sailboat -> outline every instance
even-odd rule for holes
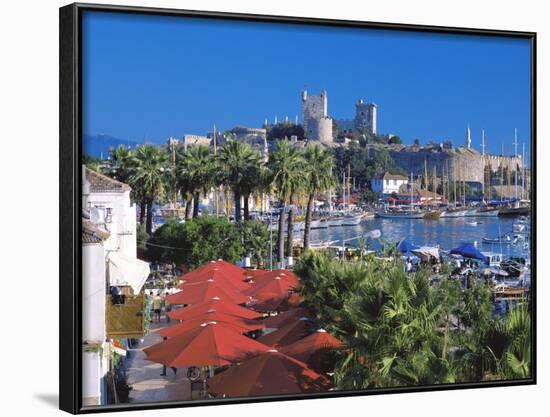
[[[411,172],[410,190],[411,188],[410,203],[410,207],[409,211],[403,210],[388,210],[380,212],[376,212],[376,216],[380,218],[395,219],[424,219],[424,213],[417,210],[413,210],[413,180],[412,182],[413,177]]]
[[[360,224],[363,215],[354,214],[348,211],[344,215],[342,222],[342,226],[356,226]],[[347,194],[348,202],[347,206],[349,211],[349,208],[351,203],[350,180],[350,167],[348,164],[348,171],[347,182],[344,172],[344,188],[348,187],[347,188]]]

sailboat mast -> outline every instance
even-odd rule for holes
[[[521,199],[525,201],[525,142],[523,142],[523,145],[521,153]]]
[[[501,186],[501,190],[504,190],[504,144],[501,144],[501,153],[500,174],[501,180],[500,182]],[[501,202],[504,198],[502,191],[501,192]]]
[[[346,206],[346,173],[344,168],[343,177],[343,181],[342,185],[343,191],[343,208],[345,212]]]
[[[514,183],[514,187],[515,189],[514,192],[516,202],[518,198],[517,191],[518,182],[517,171],[517,167],[518,163],[517,158],[518,154],[517,149],[518,142],[517,144],[517,128],[515,128],[514,135],[514,163],[514,176],[515,174]]]
[[[432,174],[432,203],[435,203],[436,197],[436,179],[437,175],[435,162],[433,167]],[[432,205],[433,207],[433,204]]]
[[[351,198],[350,183],[350,178],[351,174],[350,169],[350,164],[348,164],[348,170],[347,183],[347,187],[348,205],[348,210],[349,210],[351,202]]]
[[[412,217],[413,205],[413,174],[411,170],[411,179],[410,181],[411,185],[410,190],[411,188],[410,205],[410,212]]]
[[[457,186],[456,188],[457,180],[457,174],[455,164],[455,159],[453,156],[453,190],[454,204],[456,207],[457,199]]]
[[[483,177],[481,181],[481,196],[482,194],[484,201],[485,199],[485,150],[485,129],[481,129],[481,158],[483,161]]]

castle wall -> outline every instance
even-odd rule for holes
[[[431,177],[433,168],[435,166],[438,177],[442,175],[443,169],[451,181],[457,180],[461,180],[469,182],[482,182],[484,166],[483,156],[475,150],[468,150],[464,148],[457,148],[449,150],[442,150],[437,148],[427,147],[418,148],[410,147],[403,147],[399,149],[390,149],[389,152],[394,161],[408,173],[412,172],[414,176],[424,175],[425,160],[428,173]]]
[[[514,166],[517,166],[518,171],[521,171],[523,169],[523,165],[522,156],[518,155],[517,159],[513,157],[502,156],[494,155],[486,155],[487,166],[490,166],[492,172],[498,172],[502,167],[506,168],[509,166],[511,170],[514,170]]]

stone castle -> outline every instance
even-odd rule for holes
[[[414,145],[410,146],[404,145],[378,144],[369,145],[373,152],[383,149],[389,150],[390,155],[399,166],[415,176],[423,175],[425,164],[431,176],[434,166],[439,177],[445,170],[445,174],[452,181],[462,181],[474,183],[483,183],[486,170],[495,173],[505,169],[522,171],[523,165],[522,157],[498,156],[481,153],[472,147],[471,131],[468,126],[464,146],[457,147],[440,145]],[[307,90],[303,90],[301,95],[303,118],[303,128],[308,141],[318,141],[327,146],[336,146],[333,134],[333,120],[328,113],[328,95],[326,91],[322,91],[318,96],[308,94]],[[355,106],[355,117],[351,119],[341,119],[335,121],[339,129],[348,130],[365,131],[370,134],[389,138],[393,135],[378,135],[377,130],[377,105],[373,102],[368,103],[360,99]]]
[[[301,98],[302,100],[302,121],[305,134],[308,140],[316,140],[328,145],[334,142],[333,128],[334,126],[333,120],[328,114],[328,96],[326,91],[322,91],[318,96],[308,94],[307,90],[303,90]],[[350,120],[337,120],[338,127],[345,130],[352,129],[360,131],[366,130],[369,134],[374,135],[377,133],[377,105],[374,103],[367,103],[360,99],[356,104],[356,113],[354,119]]]

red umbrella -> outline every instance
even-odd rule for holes
[[[243,294],[251,296],[255,299],[262,300],[273,298],[274,295],[279,296],[287,296],[290,290],[296,287],[296,285],[286,279],[279,276],[265,279],[258,283],[254,282],[250,288],[243,291]]]
[[[254,276],[250,282],[254,287],[260,286],[270,282],[274,278],[278,277],[283,280],[286,281],[294,287],[296,287],[299,285],[299,281],[297,277],[293,272],[283,269],[278,269],[271,271],[267,271],[261,274]]]
[[[248,307],[257,311],[266,312],[276,312],[288,310],[299,305],[302,300],[300,294],[294,293],[283,295],[274,293],[270,294],[265,292],[262,296],[263,300],[257,300],[252,302],[248,304]]]
[[[254,319],[262,317],[262,314],[220,299],[219,297],[213,297],[213,298],[202,303],[183,308],[173,310],[168,314],[171,319],[178,320],[189,320],[210,312],[219,312],[236,316],[241,318],[250,319]]]
[[[293,288],[297,286],[294,282],[289,279],[285,278],[281,276],[271,277],[265,278],[259,281],[252,281],[252,286],[249,288],[243,291],[243,294],[250,295],[257,299],[261,299],[263,294],[271,294],[286,295]]]
[[[243,304],[251,300],[250,298],[242,294],[222,281],[209,280],[204,282],[193,283],[185,285],[183,291],[167,296],[167,300],[172,304],[185,304],[189,305],[197,304],[210,299],[214,297],[218,297],[223,300],[237,304]]]
[[[252,269],[248,270],[245,270],[244,275],[246,280],[251,279],[252,279],[257,276],[265,274],[267,271],[263,269]]]
[[[267,328],[279,328],[289,323],[296,321],[301,318],[307,316],[307,312],[305,308],[301,307],[297,307],[273,316],[268,317],[263,320]]]
[[[180,279],[187,280],[192,279],[195,275],[199,275],[205,272],[211,271],[215,270],[224,272],[230,275],[234,280],[241,281],[245,279],[244,272],[245,274],[246,270],[228,262],[219,259],[219,260],[210,262],[203,265],[179,277]]]
[[[277,330],[267,334],[259,338],[258,341],[269,346],[277,347],[291,344],[301,339],[310,333],[308,326],[308,318],[301,318],[296,321],[286,324]]]
[[[290,356],[303,362],[310,364],[312,359],[318,359],[321,353],[333,350],[338,348],[341,346],[341,342],[333,336],[328,333],[324,330],[320,329],[304,338],[282,348],[281,351]]]
[[[173,337],[197,328],[200,324],[208,322],[215,322],[219,324],[230,328],[242,333],[260,329],[265,327],[265,325],[258,321],[248,320],[232,315],[216,311],[212,311],[202,315],[162,329],[160,331],[161,336],[166,337]]]
[[[191,330],[179,335],[144,349],[148,360],[172,367],[187,366],[223,366],[235,361],[243,360],[247,357],[269,350],[269,347],[243,335],[233,329],[212,322],[198,325],[195,330]]]
[[[287,394],[293,394],[328,391],[332,386],[331,382],[326,378],[310,369],[303,363],[275,350],[269,350],[217,374],[208,381],[208,392],[214,395],[232,397]]]
[[[195,283],[204,282],[209,280],[213,280],[225,283],[230,287],[239,291],[246,290],[250,288],[249,284],[239,279],[236,279],[234,274],[218,270],[219,269],[213,269],[202,272],[194,274],[188,277],[187,275],[183,276],[184,283],[177,286],[177,288],[183,289],[186,285]]]

